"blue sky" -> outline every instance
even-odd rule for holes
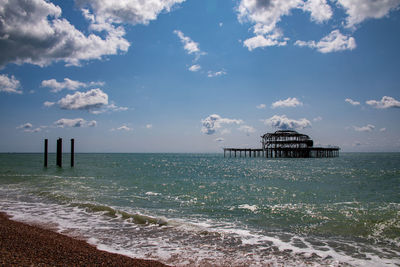
[[[221,152],[222,147],[260,147],[260,135],[282,129],[293,129],[311,136],[319,145],[338,145],[345,151],[400,151],[400,10],[400,0],[225,0],[163,0],[141,1],[96,0],[44,1],[0,0],[0,112],[0,152],[41,152],[44,138],[50,139],[50,150],[54,151],[57,138],[76,138],[76,152]]]

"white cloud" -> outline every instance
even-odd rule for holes
[[[274,31],[278,22],[280,21],[282,16],[289,15],[291,10],[295,8],[300,8],[303,2],[302,0],[288,0],[284,1],[276,0],[241,0],[238,9],[238,15],[239,21],[244,22],[248,21],[255,24],[254,29],[254,34],[265,34]]]
[[[147,129],[150,129],[154,126],[152,124],[148,124],[145,126]]]
[[[215,141],[218,142],[223,142],[226,140],[224,138],[220,137],[218,138],[216,138]]]
[[[86,110],[90,111],[96,109],[102,108],[108,104],[108,95],[99,89],[92,89],[86,92],[77,92],[72,95],[68,94],[57,102],[61,109],[79,110]]]
[[[299,120],[290,119],[285,115],[280,116],[278,115],[274,115],[274,116],[268,119],[264,120],[264,124],[283,130],[303,129],[306,128],[311,127],[311,123],[308,119],[303,118]]]
[[[308,42],[298,40],[294,44],[301,47],[305,47],[304,46],[317,49],[320,53],[328,53],[341,51],[348,50],[352,50],[356,48],[356,43],[354,38],[352,37],[341,34],[339,30],[333,30],[330,34],[322,38],[319,42],[311,41],[306,41]]]
[[[214,134],[217,130],[221,128],[223,124],[241,124],[244,122],[241,120],[235,119],[223,118],[220,116],[216,114],[212,114],[200,122],[202,122],[202,127],[201,131],[205,134],[210,135]]]
[[[32,124],[28,122],[28,123],[23,124],[15,128],[17,129],[21,129],[25,132],[32,133],[36,133],[41,131],[41,130],[46,127],[42,127],[44,126],[37,128],[33,128],[33,125]]]
[[[392,97],[387,96],[383,96],[381,100],[380,101],[374,100],[370,100],[366,101],[366,105],[367,104],[374,107],[379,109],[396,108],[400,108],[400,101],[397,100]]]
[[[388,129],[384,128],[380,128],[379,130],[380,132],[384,132]]]
[[[22,90],[18,90],[20,87],[20,81],[16,79],[13,75],[9,78],[8,75],[2,74],[0,74],[0,92],[14,93],[21,94],[22,94]],[[0,39],[0,45],[1,43],[1,37]],[[6,53],[0,53],[3,54],[8,54]],[[0,54],[0,58],[2,57]],[[1,15],[1,11],[0,13]]]
[[[315,122],[323,121],[321,120],[324,119],[320,116],[316,117],[312,120]]]
[[[62,109],[75,110],[86,110],[93,114],[99,114],[107,112],[125,111],[128,110],[128,107],[122,107],[118,106],[113,103],[108,104],[108,95],[100,89],[96,88],[97,89],[92,89],[86,92],[76,92],[73,94],[68,94],[57,102],[52,102],[48,101],[44,102],[44,106],[50,107],[56,104]]]
[[[48,80],[44,80],[41,82],[41,86],[51,88],[51,92],[58,92],[64,89],[72,90],[76,90],[80,88],[84,88],[92,86],[100,86],[104,85],[104,82],[92,82],[86,83],[69,79],[70,78],[64,78],[64,82],[58,82],[57,80],[53,79]]]
[[[333,13],[326,0],[310,0],[306,1],[300,0],[288,0],[284,1],[278,0],[241,0],[238,9],[238,18],[240,22],[250,22],[254,24],[253,29],[255,36],[244,41],[244,44],[250,51],[256,48],[271,46],[283,46],[287,44],[288,38],[284,38],[280,30],[277,26],[283,16],[289,16],[292,9],[299,9],[305,12],[310,12],[312,20],[321,23],[328,20],[332,17]]]
[[[96,127],[97,125],[97,121],[93,120],[88,122],[87,121],[87,126],[90,127]]]
[[[319,23],[321,23],[328,20],[332,17],[333,13],[331,8],[329,4],[328,4],[326,0],[309,0],[305,2],[302,8],[302,9],[311,13],[311,19]]]
[[[210,71],[209,70],[207,75],[209,78],[216,77],[225,75],[228,73],[224,70],[220,70],[222,71],[215,71],[217,72]]]
[[[243,125],[239,127],[238,130],[241,131],[245,132],[248,137],[251,133],[257,132],[256,131],[256,129],[254,127],[246,125]]]
[[[16,127],[16,129],[24,129],[24,130],[28,129],[32,129],[33,127],[33,125],[32,124],[28,122],[28,123],[23,124]]]
[[[40,128],[34,128],[36,129],[25,130],[25,132],[36,133],[42,131],[42,129]]]
[[[271,107],[273,108],[290,107],[296,107],[301,106],[304,104],[301,102],[296,98],[290,98],[290,97],[285,100],[280,100],[273,103]]]
[[[244,46],[248,48],[249,52],[257,48],[263,47],[276,46],[283,46],[287,45],[287,39],[283,40],[281,38],[283,37],[279,34],[275,33],[276,34],[262,35],[257,35],[244,41]]]
[[[58,127],[62,128],[67,127],[77,127],[75,128],[84,127],[95,127],[97,124],[97,122],[93,120],[94,121],[86,121],[86,120],[82,118],[70,119],[62,118],[53,123]]]
[[[354,106],[360,105],[360,102],[352,100],[353,99],[347,98],[346,97],[345,102],[346,102]]]
[[[56,104],[55,103],[55,102],[46,101],[42,104],[46,107],[50,107]]]
[[[95,110],[88,110],[93,114],[99,114],[107,112],[111,111],[109,112],[125,111],[129,109],[128,107],[123,107],[117,106],[113,103],[111,103],[111,104],[103,106],[102,108]]]
[[[266,104],[259,104],[261,105],[257,105],[256,108],[259,109],[265,109],[266,108]]]
[[[353,126],[354,130],[360,132],[370,132],[375,129],[375,126],[371,124],[368,124],[368,125],[360,127],[356,126]]]
[[[123,125],[117,128],[116,129],[116,130],[121,131],[130,131],[134,130],[126,125]]]
[[[111,23],[115,23],[119,24],[123,23],[136,24],[147,24],[151,21],[156,19],[159,14],[163,12],[170,12],[174,5],[184,2],[186,0],[153,0],[149,1],[137,0],[124,1],[118,0],[75,0],[82,8],[90,6],[94,14],[90,14],[97,24]]]
[[[198,43],[193,41],[190,37],[185,36],[182,32],[178,30],[174,30],[173,33],[175,33],[177,35],[184,46],[184,48],[188,54],[194,54],[196,57],[196,61],[201,55],[205,55],[205,53],[200,50],[199,45]]]
[[[400,4],[400,0],[378,0],[380,1],[374,0],[337,0],[338,4],[340,4],[345,10],[348,16],[346,20],[346,27],[351,28],[358,24],[362,23],[364,20],[372,18],[377,19],[381,18],[388,15],[390,11],[398,9]]]
[[[201,66],[197,64],[193,65],[189,68],[190,71],[195,72],[199,71],[201,68]]]
[[[52,62],[63,61],[68,65],[80,65],[82,61],[87,60],[100,59],[106,55],[113,55],[117,54],[121,51],[126,52],[130,45],[128,41],[123,38],[125,32],[122,27],[109,26],[104,38],[92,33],[87,36],[70,24],[68,20],[61,18],[62,12],[60,7],[50,2],[43,0],[28,1],[20,0],[15,0],[11,1],[1,1],[0,6],[0,16],[2,19],[0,26],[0,45],[3,51],[8,51],[0,54],[0,67],[10,63],[22,64],[27,63],[43,66],[51,64]]]

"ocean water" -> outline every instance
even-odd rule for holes
[[[62,169],[55,167],[55,154],[49,154],[49,168],[43,168],[43,156],[39,154],[0,154],[0,210],[9,214],[16,220],[45,226],[67,235],[84,239],[101,249],[134,257],[159,260],[164,263],[179,266],[207,266],[211,265],[230,266],[400,266],[400,153],[341,153],[339,158],[296,159],[224,158],[222,154],[75,154],[75,168],[69,168],[68,154],[64,154],[64,165]]]

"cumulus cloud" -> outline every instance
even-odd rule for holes
[[[46,107],[50,107],[56,104],[54,103],[56,102],[46,101],[42,104]]]
[[[32,133],[40,132],[42,129],[42,127],[35,128],[34,129],[32,124],[28,122],[29,123],[26,123],[16,127],[16,129],[21,129],[25,132]]]
[[[375,128],[375,126],[371,124],[367,124],[366,126],[360,126],[362,127],[354,126],[353,125],[354,130],[360,132],[370,132],[374,130]]]
[[[28,1],[20,0],[14,0],[12,1],[1,1],[0,6],[0,17],[3,21],[0,25],[0,45],[5,53],[0,53],[0,67],[10,63],[22,64],[27,63],[43,66],[51,64],[52,62],[63,61],[68,65],[80,65],[81,61],[99,59],[107,55],[113,55],[127,51],[130,45],[128,41],[123,38],[125,32],[123,28],[110,25],[106,33],[104,38],[92,33],[87,36],[77,29],[67,20],[61,17],[62,11],[60,7],[50,2],[43,0]]]
[[[249,52],[257,48],[263,47],[276,46],[283,46],[287,45],[287,38],[281,39],[283,38],[281,34],[279,33],[273,33],[275,34],[263,35],[257,35],[251,38],[247,39],[243,42],[243,45],[248,48]]]
[[[212,72],[214,71],[208,71],[207,77],[208,76],[209,78],[216,77],[225,75],[228,73],[224,70],[219,70],[221,71]]]
[[[118,106],[113,103],[111,103],[111,104],[103,106],[102,108],[94,110],[89,110],[90,113],[95,114],[99,114],[107,112],[111,112],[124,111],[128,110],[128,107],[122,107]]]
[[[80,88],[84,88],[92,86],[100,86],[105,84],[102,82],[92,82],[86,83],[69,79],[70,78],[64,78],[64,82],[58,82],[56,79],[44,80],[40,83],[42,87],[46,87],[51,89],[51,92],[58,92],[63,90],[64,89],[72,90],[76,90]]]
[[[322,53],[328,53],[348,50],[352,50],[356,48],[356,43],[354,38],[352,37],[341,34],[339,30],[333,30],[330,34],[324,37],[318,42],[312,41],[301,41],[299,40],[295,42],[295,45],[302,47],[308,47],[316,49]]]
[[[285,16],[290,16],[292,12],[300,10],[310,14],[311,21],[321,24],[332,19],[334,14],[331,4],[343,9],[346,13],[345,21],[342,21],[342,26],[348,29],[353,28],[367,19],[373,18],[378,19],[387,16],[391,11],[398,10],[400,5],[400,0],[318,0],[240,0],[237,10],[238,14],[238,20],[242,23],[247,22],[253,24],[252,29],[254,36],[249,38],[242,43],[251,51],[259,47],[278,46],[286,45],[289,38],[284,37],[278,25]],[[326,53],[347,50],[352,50],[356,48],[356,44],[354,38],[342,34],[337,30],[322,38],[319,42],[313,41],[296,41],[296,46],[305,46],[315,48],[322,53]]]
[[[289,130],[302,129],[306,128],[311,127],[311,123],[308,119],[303,118],[299,120],[290,119],[285,115],[280,116],[278,115],[274,115],[274,116],[268,119],[264,120],[264,123],[269,126],[277,128],[283,130]]]
[[[360,105],[360,102],[352,100],[353,99],[347,98],[346,97],[345,102],[346,102],[354,106]]]
[[[289,15],[291,10],[295,8],[299,8],[303,2],[300,0],[289,0],[285,1],[273,0],[241,0],[238,9],[238,17],[241,22],[248,21],[255,24],[254,29],[255,34],[263,34],[271,32],[276,29],[276,24],[280,21],[282,16]]]
[[[396,108],[400,108],[400,101],[397,100],[392,97],[387,96],[383,96],[381,100],[380,101],[374,100],[369,100],[365,103],[373,107],[380,109]]]
[[[290,97],[285,100],[280,100],[273,103],[271,107],[273,108],[290,107],[296,107],[301,106],[304,104],[301,102],[296,98],[290,98]]]
[[[283,16],[289,16],[292,9],[299,9],[305,12],[310,12],[312,20],[320,23],[330,19],[332,17],[333,13],[330,6],[326,0],[310,0],[306,1],[300,0],[289,0],[285,1],[275,0],[241,0],[238,9],[238,18],[240,22],[249,22],[254,24],[253,29],[255,36],[244,41],[244,44],[250,51],[256,48],[270,46],[282,46],[287,44],[288,38],[284,38],[280,30],[277,26]]]
[[[265,109],[266,108],[266,104],[259,104],[261,105],[257,105],[256,108],[259,109]]]
[[[53,124],[57,127],[63,128],[66,127],[73,127],[77,128],[82,127],[95,127],[97,124],[98,123],[94,120],[90,121],[86,121],[86,120],[82,118],[70,119],[63,118],[58,120]]]
[[[379,130],[380,132],[384,132],[388,129],[384,128],[380,128]]]
[[[321,23],[330,19],[333,15],[332,9],[326,0],[309,0],[303,3],[305,4],[302,6],[302,10],[310,12],[311,16],[311,19],[319,23]]]
[[[112,128],[111,131],[132,131],[133,129],[124,124],[124,125],[121,126],[117,128]]]
[[[174,30],[173,33],[175,33],[177,35],[184,46],[185,51],[189,54],[192,54],[196,56],[196,58],[197,60],[200,56],[206,54],[200,50],[199,45],[198,43],[193,41],[190,37],[184,35],[183,32],[182,32],[178,30]]]
[[[202,127],[201,132],[205,134],[210,135],[214,134],[217,130],[221,128],[223,124],[241,124],[244,122],[243,121],[239,119],[235,119],[223,118],[219,115],[215,114],[212,114],[206,118],[201,121],[202,123]]]
[[[189,68],[190,71],[195,72],[199,71],[201,68],[201,66],[197,64],[193,65]]]
[[[0,75],[0,92],[13,93],[22,94],[22,91],[17,89],[21,88],[20,87],[20,81],[16,79],[13,75],[10,77],[7,76],[9,75],[1,74]],[[0,45],[1,43],[1,36],[0,38]],[[3,53],[1,54],[6,54],[7,53]]]
[[[145,126],[147,129],[150,129],[154,126],[152,124],[148,124]]]
[[[29,123],[26,123],[16,127],[16,129],[30,129],[34,126],[32,124],[28,122]]]
[[[400,4],[400,0],[383,0],[379,1],[375,0],[337,0],[337,3],[342,6],[345,10],[347,15],[346,23],[346,27],[351,28],[358,24],[362,23],[364,20],[372,18],[374,19],[378,19],[388,15],[390,11],[398,9]]]
[[[254,127],[246,125],[243,125],[239,127],[238,130],[246,133],[247,137],[248,136],[252,133],[256,132],[256,129]]]
[[[61,109],[77,110],[86,110],[90,111],[96,109],[98,109],[108,104],[108,95],[99,89],[92,89],[86,92],[77,92],[73,94],[68,94],[57,102]]]
[[[156,19],[159,14],[163,12],[170,12],[175,5],[183,2],[186,0],[153,0],[149,1],[135,0],[128,1],[114,0],[76,0],[79,6],[83,8],[87,7],[91,8],[93,12],[92,16],[97,24],[112,23],[120,24],[123,23],[128,23],[133,25],[140,24],[147,24],[151,21]]]

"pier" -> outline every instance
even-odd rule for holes
[[[313,147],[313,140],[307,135],[299,133],[295,131],[286,130],[284,131],[277,131],[274,133],[268,133],[261,136],[262,148],[223,148],[224,152],[224,157],[228,156],[231,157],[253,157],[276,158],[323,158],[338,157],[340,148],[336,146],[322,147]]]
[[[56,151],[56,165],[61,168],[62,166],[62,154],[63,156],[62,149],[62,138],[58,138],[57,140]],[[48,139],[45,139],[44,142],[44,167],[47,168],[48,166]],[[71,168],[72,167],[74,167],[75,158],[74,155],[75,154],[74,149],[75,140],[71,139],[70,161]]]

